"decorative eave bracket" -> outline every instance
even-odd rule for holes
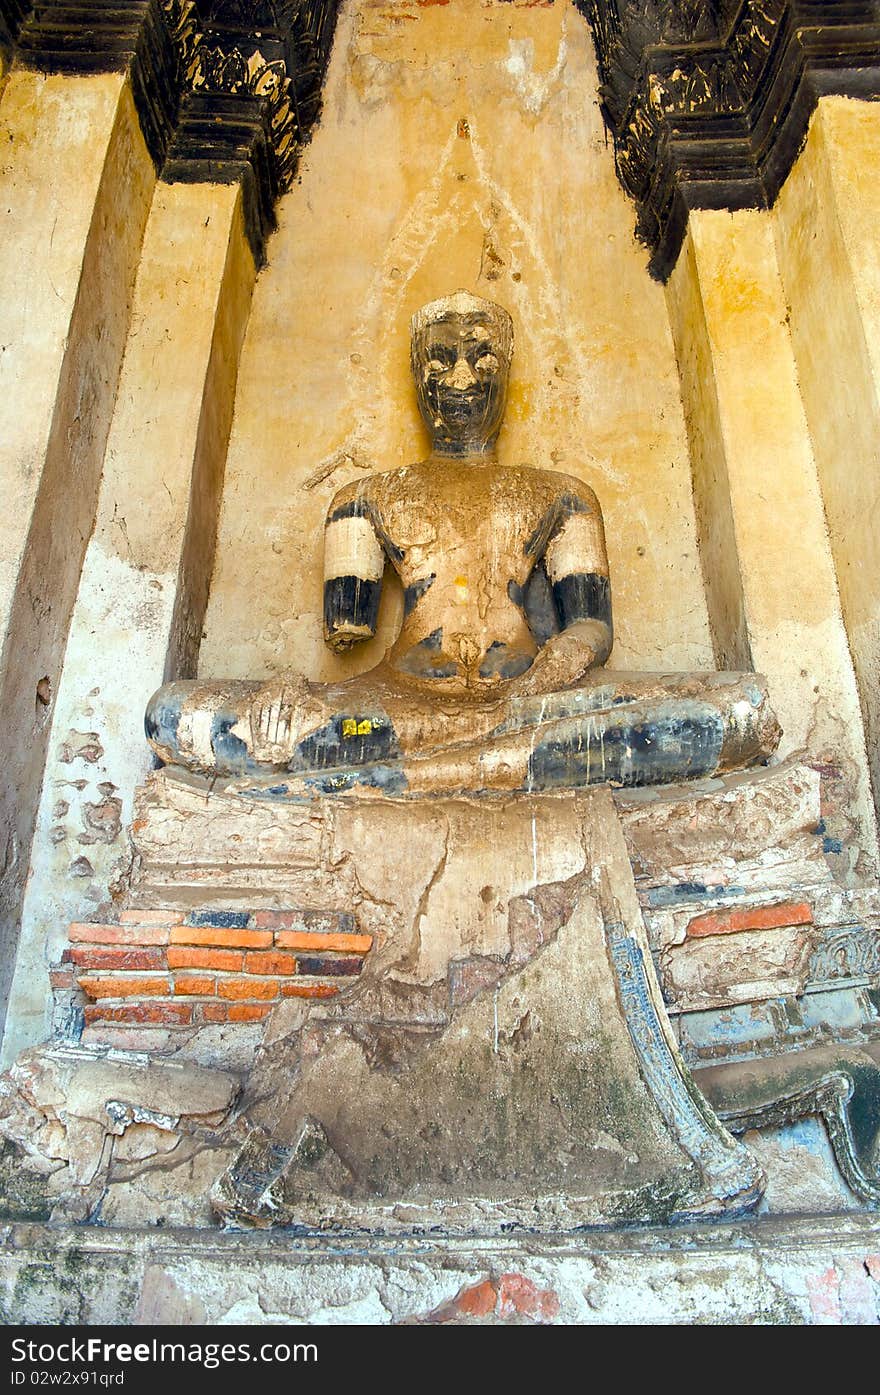
[[[266,235],[275,225],[275,203],[293,180],[303,148],[320,113],[321,95],[340,0],[79,0],[79,4],[56,0],[0,0],[0,44],[16,42],[17,62],[43,71],[73,73],[127,70],[146,143],[160,176],[167,181],[242,182],[246,231],[258,263],[263,260]]]
[[[592,26],[597,49],[604,117],[613,137],[618,178],[637,203],[637,234],[651,249],[651,274],[665,281],[676,262],[691,208],[767,207],[773,203],[803,143],[809,119],[819,97],[828,93],[872,99],[880,96],[880,4],[875,0],[574,0]]]

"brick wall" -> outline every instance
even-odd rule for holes
[[[345,913],[290,910],[235,911],[211,909],[191,912],[154,909],[121,911],[117,923],[73,923],[62,964],[51,973],[55,990],[80,988],[89,1000],[84,1010],[88,1040],[99,1040],[103,1029],[130,1027],[189,1028],[208,1024],[254,1022],[265,1016],[275,1003],[290,997],[313,998],[333,996],[360,971],[373,937],[359,933],[353,916]]]

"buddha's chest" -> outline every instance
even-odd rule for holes
[[[383,512],[389,550],[406,585],[434,574],[438,581],[445,575],[478,577],[490,585],[513,580],[520,584],[526,579],[535,561],[531,543],[539,531],[543,511],[540,500],[516,495],[503,478],[490,481],[457,481],[457,487],[442,487],[432,482],[432,488],[413,492],[408,497],[390,501]]]

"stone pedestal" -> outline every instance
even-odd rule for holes
[[[59,1022],[69,1035],[86,996],[83,1044],[96,1053],[137,1051],[232,1072],[244,1083],[240,1105],[214,1130],[197,1182],[184,1184],[176,1214],[235,1225],[406,1234],[434,1226],[449,1234],[496,1233],[511,1225],[550,1231],[735,1213],[755,1203],[764,1183],[753,1156],[723,1130],[682,1063],[670,1018],[693,1066],[702,1068],[813,1047],[832,1027],[798,1024],[796,1002],[840,996],[842,980],[820,981],[850,907],[824,862],[817,772],[791,761],[774,768],[662,790],[562,792],[537,796],[392,800],[372,797],[259,798],[163,770],[140,791],[132,833],[135,857],[126,906],[97,921],[71,926],[67,963],[52,974],[67,1007]],[[148,1225],[168,1209],[133,1193],[113,1154],[106,1168],[107,1196],[95,1203],[121,1220],[133,1211]],[[740,1129],[739,1097],[729,1072],[718,1087],[726,1116]],[[810,1113],[815,1084],[807,1056],[798,1065]],[[787,1026],[752,1042],[763,1019]]]
[[[619,817],[608,789],[554,795],[420,801],[323,799],[301,804],[251,799],[164,774],[143,794],[134,836],[141,861],[128,923],[161,902],[168,926],[152,939],[156,965],[135,978],[115,948],[86,962],[78,981],[98,1002],[90,1011],[90,1039],[119,1040],[120,1023],[144,1031],[154,1013],[166,1037],[193,1035],[208,1001],[271,1011],[246,1088],[244,1115],[250,1132],[238,1157],[214,1191],[214,1207],[231,1223],[397,1231],[436,1224],[449,1231],[497,1230],[509,1225],[562,1229],[620,1221],[641,1223],[745,1209],[757,1200],[764,1180],[747,1151],[727,1136],[690,1081],[678,1055],[651,959]],[[328,978],[329,954],[319,954],[322,934],[329,952],[359,940],[358,976]],[[210,962],[178,957],[181,942],[204,942],[215,936]],[[324,963],[323,996],[308,978],[315,954]],[[259,938],[271,929],[276,939],[271,953]]]

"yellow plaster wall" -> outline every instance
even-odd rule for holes
[[[375,665],[400,621],[400,590],[387,585],[379,637],[347,658],[333,657],[321,637],[321,550],[323,517],[334,491],[353,478],[420,459],[427,451],[408,368],[408,317],[423,302],[461,286],[499,300],[514,316],[517,340],[508,416],[499,445],[501,460],[575,472],[595,487],[606,514],[616,622],[615,667],[687,669],[714,666],[696,544],[687,442],[671,335],[662,289],[646,276],[646,253],[633,242],[633,209],[619,187],[599,111],[594,58],[587,24],[567,0],[553,4],[353,0],[343,7],[328,75],[323,115],[268,246],[268,264],[258,278],[240,372],[215,571],[199,663],[200,676],[256,676],[291,667],[325,680]]]
[[[679,259],[666,288],[681,380],[682,394],[689,437],[700,556],[709,614],[715,662],[719,670],[747,670],[753,668],[732,506],[720,402],[712,358],[712,343],[706,319],[694,240],[686,236]]]

